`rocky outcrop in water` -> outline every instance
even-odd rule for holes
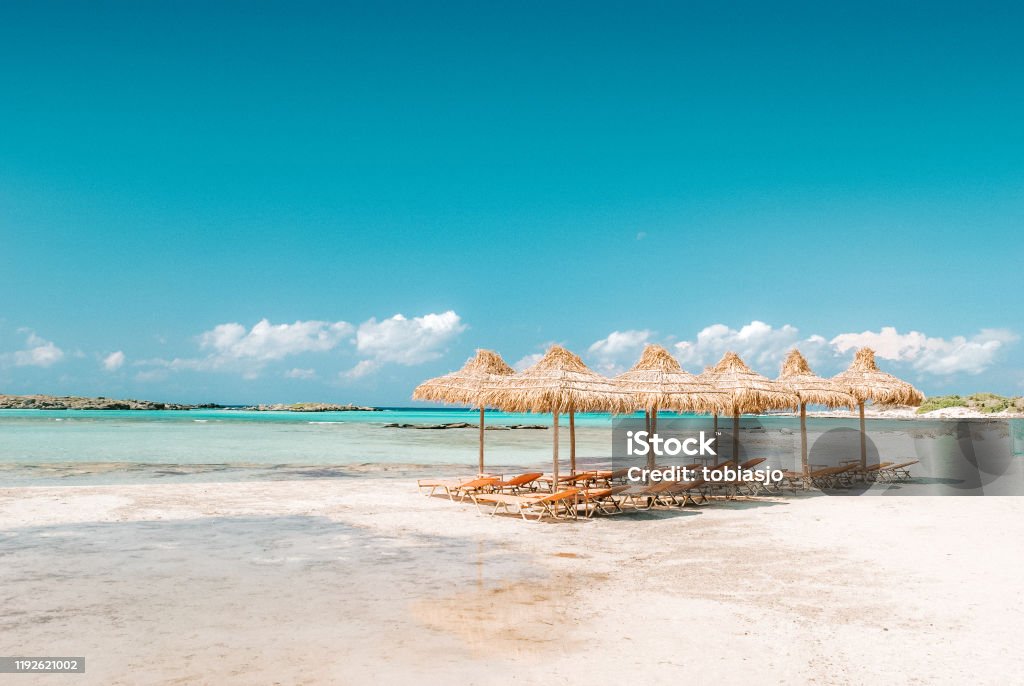
[[[453,422],[449,423],[429,424],[393,423],[382,424],[382,428],[423,429],[454,429],[467,428],[478,429],[480,425],[464,422]],[[491,431],[516,430],[544,430],[549,427],[542,425],[512,424],[514,425],[499,425],[485,426],[485,430]]]
[[[259,411],[320,412],[357,411],[378,411],[379,408],[359,406],[352,404],[315,403],[309,402],[289,404],[276,404],[241,407],[229,407],[211,403],[194,405],[131,399],[116,399],[101,397],[53,396],[45,395],[0,395],[0,409],[78,410],[175,410],[220,409]]]
[[[379,408],[364,406],[359,406],[352,404],[315,403],[311,402],[302,402],[290,404],[264,404],[246,407],[240,409],[252,411],[277,411],[300,412],[330,412],[353,411],[380,411]]]
[[[132,399],[114,399],[103,397],[51,396],[46,395],[0,395],[0,409],[76,410],[187,410],[205,408],[220,408],[213,404],[193,405],[169,403]]]

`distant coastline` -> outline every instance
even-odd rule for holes
[[[12,395],[0,394],[0,410],[101,410],[158,411],[219,410],[233,411],[313,413],[359,411],[366,412],[413,409],[401,407],[380,407],[318,402],[278,403],[273,404],[227,405],[213,403],[189,404],[133,399],[119,399],[104,397],[57,396],[37,394],[29,395]],[[868,418],[879,419],[1024,419],[1024,397],[1006,397],[985,393],[968,396],[937,396],[928,398],[920,408],[867,406],[865,414]],[[809,411],[807,416],[839,418],[857,416],[855,411],[838,409],[829,411]],[[460,422],[428,425],[400,424],[393,428],[466,428]],[[448,408],[415,407],[417,412],[454,409]],[[795,412],[770,412],[778,416],[795,416]],[[533,425],[517,426],[509,428],[541,428]]]
[[[350,403],[344,404],[302,402],[289,404],[264,404],[240,407],[229,407],[224,409],[252,411],[276,411],[299,412],[328,412],[351,411],[382,411],[381,408],[369,406],[358,406]]]
[[[953,395],[929,396],[920,407],[913,408],[899,407],[868,407],[865,415],[874,418],[897,419],[989,419],[1024,418],[1024,397],[1019,396],[1011,397],[990,393],[976,393],[968,396]],[[841,411],[809,412],[808,416],[825,417],[843,417],[854,413]]]
[[[100,396],[93,397],[35,395],[0,395],[0,409],[75,410],[130,410],[153,411],[168,410],[175,411],[207,409],[258,411],[313,412],[363,411],[379,411],[380,408],[347,404],[304,402],[289,404],[265,404],[246,406],[231,406],[212,403],[194,404],[185,404],[133,399],[117,399]]]

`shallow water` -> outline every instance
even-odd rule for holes
[[[467,410],[394,409],[377,412],[292,413],[225,410],[169,411],[66,411],[0,410],[0,484],[13,485],[91,480],[118,482],[146,479],[179,480],[237,480],[255,478],[353,477],[384,472],[400,474],[426,466],[477,464],[478,432],[475,428],[428,429],[390,428],[387,424],[432,425],[459,422],[476,423],[479,413]],[[1024,446],[1024,420],[869,420],[867,421],[869,462],[878,459],[920,459],[923,475],[981,486],[1019,470]],[[511,425],[551,425],[551,416],[492,412],[487,414],[486,451],[488,468],[498,471],[550,467],[553,433],[550,428],[500,430]],[[774,468],[794,469],[799,453],[799,420],[794,416],[743,417],[741,428],[741,457],[765,456]],[[807,421],[811,458],[824,463],[860,454],[857,418],[812,418]],[[605,414],[580,414],[576,420],[577,454],[582,464],[606,464],[613,452],[614,429],[624,421]],[[658,430],[680,420],[687,430],[713,430],[710,417],[691,417],[676,421],[665,415]],[[564,464],[569,456],[568,431],[563,418],[560,449]],[[728,433],[732,421],[723,417],[718,428]]]
[[[509,588],[524,584],[536,592],[550,582],[521,555],[513,555],[484,540],[412,534],[387,535],[319,516],[280,515],[62,524],[8,529],[0,532],[0,585],[9,590],[0,631],[27,643],[86,657],[90,683],[122,683],[126,665],[145,678],[131,683],[207,682],[213,673],[215,683],[267,683],[259,676],[283,663],[299,668],[307,655],[343,674],[354,665],[386,662],[389,649],[411,636],[439,653],[474,656],[473,636],[483,643],[487,623],[456,614],[470,596],[479,604]],[[465,638],[452,634],[455,618],[470,631]],[[284,683],[312,683],[298,673]]]

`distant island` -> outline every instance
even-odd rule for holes
[[[257,411],[324,412],[349,411],[378,411],[380,408],[343,404],[304,402],[291,404],[254,405],[242,407],[221,405],[213,403],[197,404],[182,404],[133,399],[115,399],[103,397],[56,396],[44,395],[0,395],[0,409],[75,410],[179,410],[218,409]]]
[[[76,410],[188,410],[204,408],[220,408],[221,406],[213,404],[195,405],[159,402],[133,399],[116,399],[101,397],[54,396],[44,395],[0,395],[0,409]]]
[[[228,408],[250,411],[278,411],[301,412],[326,412],[349,411],[381,411],[380,408],[365,406],[358,406],[350,403],[346,404],[318,403],[310,402],[301,402],[290,404],[264,404],[252,406],[247,406],[239,408]]]

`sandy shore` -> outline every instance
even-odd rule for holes
[[[348,478],[261,482],[10,488],[0,490],[0,655],[79,655],[87,658],[87,674],[8,677],[17,684],[338,684],[406,680],[416,683],[669,682],[778,683],[1005,683],[1024,668],[1017,644],[1024,622],[1020,568],[1024,560],[1024,498],[869,498],[814,496],[715,504],[701,509],[621,516],[576,524],[541,524],[478,515],[473,508],[423,496],[404,478]]]

